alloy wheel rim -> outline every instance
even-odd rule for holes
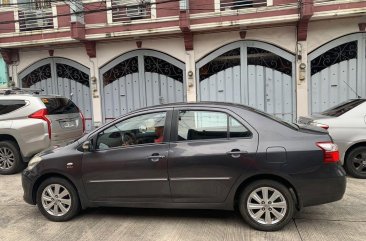
[[[366,174],[366,152],[362,152],[357,154],[352,158],[352,165],[355,170],[359,173],[364,174]]]
[[[247,200],[247,209],[251,218],[256,222],[260,224],[271,225],[275,224],[281,221],[285,217],[287,210],[287,202],[283,194],[277,190],[271,187],[261,187],[251,192]]]
[[[4,147],[0,147],[0,169],[7,170],[13,167],[15,160],[14,154],[12,150],[10,148]]]
[[[72,202],[71,201],[71,196],[69,191],[63,186],[59,184],[50,184],[43,190],[41,198],[43,208],[51,215],[54,216],[62,216],[64,215],[70,210]]]

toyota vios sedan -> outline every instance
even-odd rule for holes
[[[22,180],[25,201],[30,204],[37,205],[41,213],[51,221],[66,221],[75,216],[81,209],[100,206],[159,208],[222,209],[229,210],[238,209],[246,222],[255,229],[269,231],[278,230],[285,226],[292,218],[296,209],[340,200],[344,194],[346,186],[345,171],[339,163],[339,154],[337,148],[326,131],[317,127],[302,127],[284,122],[269,115],[246,106],[222,103],[187,103],[151,107],[135,111],[103,126],[70,144],[40,153],[31,160],[27,169],[23,171]]]

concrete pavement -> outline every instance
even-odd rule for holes
[[[179,210],[145,209],[107,208],[96,208],[83,211],[77,218],[65,223],[54,223],[47,220],[41,215],[36,206],[27,205],[22,199],[22,193],[20,174],[11,176],[0,176],[0,241],[14,240],[18,241],[29,240],[45,241],[66,240],[121,240],[132,241],[137,240],[158,241],[221,241],[258,240],[309,241],[366,240],[366,180],[348,178],[348,185],[346,194],[343,200],[329,204],[306,208],[283,230],[269,233],[256,231],[247,226],[237,213],[228,211],[202,210]]]

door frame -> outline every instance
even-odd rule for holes
[[[57,64],[65,64],[70,66],[83,72],[89,76],[89,92],[90,112],[91,118],[86,120],[91,120],[91,131],[94,127],[93,101],[92,98],[93,98],[93,94],[91,89],[90,74],[90,68],[73,60],[67,58],[59,57],[49,57],[40,60],[31,64],[22,70],[18,75],[18,86],[22,87],[23,86],[22,79],[23,78],[30,73],[36,69],[44,65],[49,64],[50,64],[51,70],[51,80],[56,79],[57,82],[58,80],[57,72],[56,65]],[[58,84],[54,87],[58,90]]]
[[[349,34],[332,40],[320,46],[313,50],[309,53],[307,58],[308,62],[307,61],[307,66],[309,66],[307,76],[308,80],[309,80],[307,89],[308,93],[308,113],[312,115],[312,93],[311,89],[312,85],[311,72],[311,61],[329,50],[343,44],[354,41],[357,41],[357,70],[356,91],[359,89],[362,92],[357,92],[360,96],[366,96],[366,33],[352,33],[354,34]],[[361,81],[364,80],[364,82]]]
[[[241,98],[242,103],[246,103],[242,100],[249,98],[249,96],[246,96],[245,89],[244,87],[248,80],[245,77],[243,80],[242,76],[248,76],[247,63],[247,47],[257,47],[265,50],[275,54],[291,62],[292,64],[292,72],[291,81],[292,85],[291,87],[292,91],[291,95],[292,99],[292,106],[293,120],[296,120],[297,116],[297,108],[296,87],[297,89],[296,80],[296,60],[294,54],[291,53],[272,44],[259,41],[251,40],[241,40],[223,46],[213,51],[207,55],[196,62],[196,96],[198,101],[201,101],[200,90],[199,69],[206,64],[217,57],[227,52],[236,48],[240,48],[240,59],[241,81],[244,81],[244,85],[242,85],[241,90],[242,95]]]
[[[138,68],[139,80],[144,83],[141,91],[145,93],[140,100],[142,103],[146,103],[146,84],[145,77],[144,56],[150,56],[158,58],[164,60],[177,67],[182,69],[183,77],[183,101],[185,102],[187,99],[186,73],[186,68],[185,63],[165,53],[156,50],[148,49],[139,49],[135,50],[132,50],[123,54],[122,54],[111,60],[99,68],[99,73],[100,95],[102,110],[102,122],[106,124],[105,102],[103,76],[104,73],[120,63],[130,58],[134,57],[138,57]]]

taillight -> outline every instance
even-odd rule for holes
[[[80,110],[79,109],[80,116],[82,120],[82,122],[83,134],[85,131],[85,118]]]
[[[326,130],[329,129],[329,126],[325,124],[315,122],[311,123],[315,126],[321,127],[322,128]]]
[[[339,153],[338,146],[335,144],[331,142],[319,142],[315,144],[322,149],[323,153],[323,162],[326,163],[335,163],[339,161]]]
[[[28,116],[30,118],[39,119],[43,120],[47,122],[48,128],[49,139],[51,139],[51,124],[50,120],[45,116],[49,114],[48,113],[47,109],[42,109]]]

